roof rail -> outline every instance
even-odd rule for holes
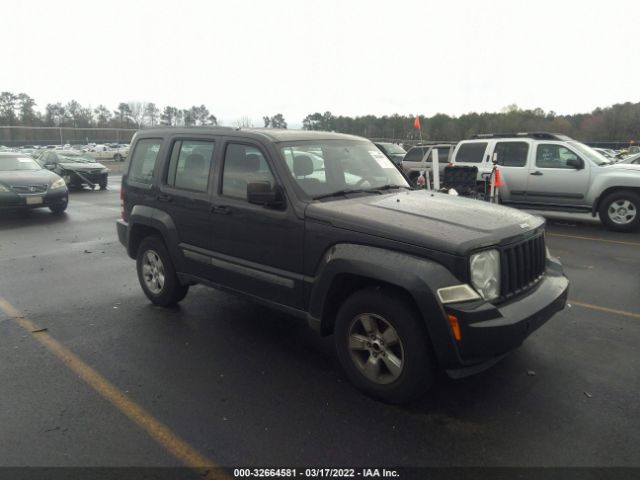
[[[470,137],[473,139],[502,138],[531,138],[541,140],[559,140],[563,141],[572,140],[571,138],[567,136],[562,134],[543,132],[519,132],[517,133],[497,133],[477,134]]]

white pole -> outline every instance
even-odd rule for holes
[[[496,193],[495,178],[495,174],[497,162],[497,153],[493,153],[492,164],[492,172],[490,179],[491,179],[490,186],[490,202],[495,204],[496,200]]]
[[[432,165],[433,185],[433,189],[436,191],[440,191],[439,164],[439,160],[438,149],[434,148],[432,151]]]

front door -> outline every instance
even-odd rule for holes
[[[569,206],[575,207],[586,205],[585,196],[588,190],[590,175],[590,163],[579,157],[579,155],[564,144],[550,142],[548,143],[539,143],[536,147],[535,160],[529,169],[529,179],[527,189],[527,202],[531,204]],[[566,163],[570,161],[578,161],[582,168],[577,168]]]
[[[224,160],[219,177],[219,183],[212,207],[212,235],[213,265],[217,268],[225,286],[284,305],[301,308],[304,288],[302,272],[304,221],[297,218],[289,203],[283,208],[274,208],[247,203],[247,184],[251,182],[268,182],[273,189],[278,184],[265,149],[257,142],[229,138],[224,145]]]

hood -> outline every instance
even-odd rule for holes
[[[616,164],[607,165],[605,168],[608,170],[613,170],[617,171],[624,170],[640,173],[640,164],[622,163],[614,163]]]
[[[95,162],[91,163],[86,163],[66,162],[62,162],[57,164],[64,169],[83,171],[86,170],[102,169],[106,167],[100,163]]]
[[[20,186],[23,185],[44,184],[48,185],[60,177],[56,174],[46,169],[41,170],[25,171],[0,171],[0,182],[4,184]]]
[[[335,227],[377,236],[422,247],[465,256],[469,250],[498,244],[502,242],[515,240],[544,225],[544,219],[516,209],[446,194],[417,190],[381,195],[373,195],[311,203],[306,210],[306,218],[330,223]]]

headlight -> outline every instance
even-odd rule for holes
[[[109,169],[108,168],[104,168],[102,169],[101,169],[100,173],[108,173],[109,171]]]
[[[66,184],[64,179],[63,178],[59,178],[52,183],[50,188],[53,190],[62,188],[66,187]]]
[[[471,282],[473,286],[485,300],[492,300],[500,296],[500,278],[501,274],[500,267],[500,255],[498,251],[494,249],[485,251],[472,255],[470,259],[470,264]]]
[[[5,185],[0,184],[0,192],[10,192],[11,190],[9,188],[4,186]]]

